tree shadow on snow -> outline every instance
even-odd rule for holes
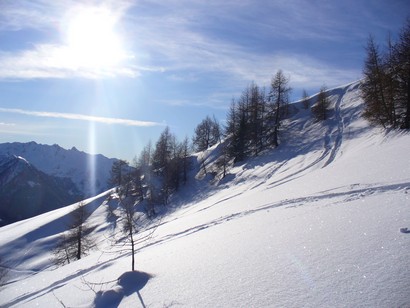
[[[108,290],[96,292],[96,297],[94,301],[94,307],[99,308],[118,307],[124,297],[128,297],[134,293],[136,293],[142,306],[142,307],[146,307],[142,297],[139,291],[144,287],[150,278],[153,276],[144,272],[134,271],[124,273],[117,279],[117,285],[113,288]]]

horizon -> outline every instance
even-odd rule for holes
[[[408,17],[410,4],[405,1],[345,1],[341,3],[306,2],[297,0],[284,3],[265,1],[192,2],[170,1],[166,3],[123,0],[119,1],[84,1],[57,2],[36,0],[0,3],[0,142],[34,142],[48,145],[57,144],[66,149],[74,147],[83,152],[131,161],[151,139],[154,144],[166,125],[180,139],[193,136],[195,127],[208,115],[214,115],[222,124],[232,99],[237,97],[252,82],[267,88],[271,79],[280,68],[290,79],[290,85],[293,89],[291,101],[301,99],[303,88],[311,95],[317,93],[322,85],[332,88],[361,79],[367,39],[371,34],[382,48],[389,34],[395,39]]]

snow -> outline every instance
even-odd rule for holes
[[[29,164],[29,162],[24,158],[20,156],[16,156],[18,159],[23,161],[24,163]]]
[[[27,183],[30,187],[34,187],[38,185],[40,185],[40,184],[33,181],[27,181]]]
[[[212,186],[204,176],[190,183],[173,201],[174,206],[160,221],[153,238],[141,244],[136,255],[136,272],[131,272],[130,252],[120,252],[112,248],[108,239],[121,229],[107,219],[107,206],[117,201],[107,199],[109,191],[86,201],[92,212],[88,222],[96,227],[93,236],[97,246],[91,254],[80,260],[58,268],[51,264],[51,249],[59,233],[64,230],[64,221],[76,205],[70,206],[0,228],[0,257],[10,269],[6,283],[0,290],[0,306],[11,307],[117,307],[382,307],[410,307],[410,233],[410,222],[410,134],[401,132],[386,132],[369,126],[360,116],[362,104],[356,83],[331,90],[334,116],[324,124],[312,122],[308,111],[301,110],[286,124],[294,132],[275,150],[266,152],[230,169],[227,178],[214,180]],[[204,154],[210,169],[216,148]],[[197,165],[192,179],[200,169]]]

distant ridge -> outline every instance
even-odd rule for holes
[[[0,155],[13,155],[22,157],[40,171],[52,176],[63,178],[69,178],[80,192],[86,197],[90,197],[103,191],[108,188],[107,182],[109,178],[112,165],[116,159],[106,157],[100,154],[94,155],[80,151],[73,147],[69,150],[63,148],[56,144],[50,145],[39,144],[33,141],[26,143],[21,143],[17,142],[0,144]]]
[[[101,155],[93,155],[80,151],[73,147],[68,151],[56,144],[52,145],[39,144],[33,141],[26,143],[17,142],[0,144],[0,226],[24,219],[71,204],[85,198],[94,196],[109,188],[107,183],[109,178],[112,165],[116,159],[111,159]]]
[[[0,159],[0,225],[3,225],[31,217],[72,203],[81,200],[82,194],[69,178],[61,178],[45,174],[44,172],[38,170],[25,159],[19,156],[11,155],[7,156],[3,155]]]

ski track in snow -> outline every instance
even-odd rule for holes
[[[89,268],[78,271],[69,276],[63,278],[63,279],[59,280],[46,287],[41,289],[34,292],[28,292],[21,296],[7,303],[5,307],[10,307],[16,305],[21,305],[27,303],[48,293],[53,292],[58,289],[65,286],[65,285],[74,280],[78,279],[79,276],[82,276],[88,273],[105,267],[105,264],[101,263],[89,267]],[[17,281],[8,284],[18,283],[18,281]]]
[[[347,203],[359,199],[363,199],[369,196],[378,194],[405,193],[410,189],[410,182],[388,184],[390,183],[369,185],[353,184],[345,187],[341,187],[321,192],[317,194],[290,199],[281,200],[276,202],[268,203],[258,206],[250,210],[245,210],[222,216],[205,223],[196,225],[186,229],[173,233],[168,234],[138,249],[140,252],[153,246],[157,246],[169,242],[193,235],[213,227],[239,219],[250,215],[280,207],[292,208],[309,205],[314,205],[321,201],[325,201],[325,205],[321,206],[328,206]],[[114,260],[121,258],[118,256],[78,271],[61,279],[57,280],[46,287],[33,291],[27,292],[18,297],[6,302],[6,307],[18,306],[27,304],[49,293],[53,293],[68,284],[76,281],[80,277],[84,277],[89,273],[96,271],[101,271],[110,266]],[[199,213],[213,206],[225,202],[238,195],[234,195],[217,201],[211,205],[198,210]],[[164,222],[164,224],[178,220],[179,218]],[[12,281],[7,284],[12,285],[20,281]]]
[[[334,110],[334,116],[335,120],[332,119],[328,120],[329,126],[325,134],[324,141],[324,148],[320,155],[313,161],[304,167],[299,169],[292,173],[285,176],[285,177],[277,179],[278,176],[275,177],[275,181],[269,183],[267,187],[269,189],[282,185],[300,177],[312,168],[318,165],[328,157],[322,168],[324,168],[333,162],[341,148],[343,140],[345,123],[350,123],[351,118],[348,122],[342,115],[343,113],[342,106],[343,108],[345,90],[348,93],[356,88],[357,84],[353,84],[333,92],[333,95],[337,95]],[[278,174],[281,169],[290,162],[293,157],[273,167],[271,171],[266,175],[264,180],[253,186],[252,189],[256,188],[269,181],[269,179]],[[294,155],[303,154],[304,150],[301,150]],[[332,124],[332,122],[336,122],[336,124]]]
[[[329,134],[328,138],[332,139],[332,136],[335,135],[333,145],[330,151],[330,155],[328,159],[325,163],[323,167],[325,167],[334,161],[336,155],[341,147],[342,142],[343,138],[343,134],[344,128],[343,119],[341,115],[341,105],[343,101],[343,93],[340,93],[335,104],[334,113],[335,111],[335,119],[337,123],[337,126],[336,131]]]
[[[293,208],[310,204],[314,205],[321,201],[327,201],[327,206],[341,204],[345,204],[352,201],[365,198],[372,195],[380,194],[405,193],[410,189],[410,182],[402,182],[404,183],[388,184],[363,185],[357,184],[344,187],[345,191],[340,188],[331,190],[341,190],[338,192],[334,192],[328,191],[314,195],[305,196],[292,199],[287,199],[258,206],[250,210],[246,210],[219,217],[218,219],[183,230],[176,233],[169,234],[164,237],[145,246],[144,248],[151,246],[157,245],[191,235],[226,222],[264,211],[280,207]],[[214,203],[197,211],[197,212],[201,212],[221,203],[225,202],[234,197],[239,196],[237,194]],[[178,218],[171,220],[173,221],[178,220]]]

